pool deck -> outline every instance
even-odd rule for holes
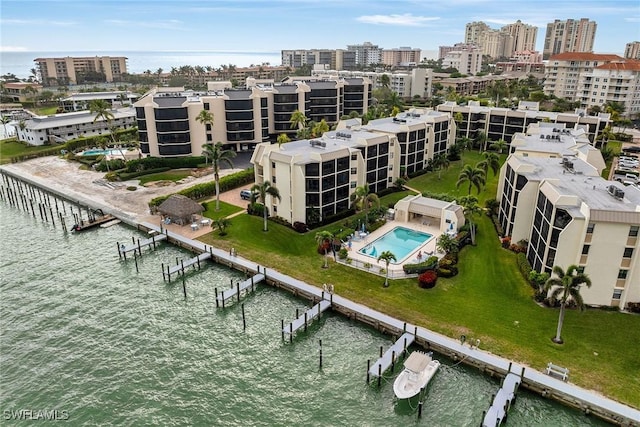
[[[389,269],[390,276],[397,277],[403,274],[403,265],[420,262],[417,258],[418,253],[422,252],[422,262],[430,256],[429,254],[440,256],[444,254],[438,254],[436,248],[436,239],[445,232],[441,230],[435,225],[422,224],[416,221],[412,222],[408,222],[393,220],[388,220],[383,226],[362,238],[353,239],[351,250],[349,250],[348,257],[361,262],[384,267],[384,263],[378,263],[377,257],[368,256],[359,252],[363,248],[391,230],[397,227],[402,227],[433,235],[426,242],[416,248],[403,259],[399,259],[397,263],[389,263]]]

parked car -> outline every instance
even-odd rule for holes
[[[636,153],[640,153],[640,146],[631,146],[623,148],[623,152]]]
[[[246,200],[251,200],[252,196],[252,192],[249,190],[245,189],[240,191],[240,195],[241,199]]]

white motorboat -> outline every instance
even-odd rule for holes
[[[404,362],[404,370],[396,379],[393,386],[396,397],[400,399],[408,399],[418,394],[429,382],[440,366],[440,361],[432,359],[431,354],[428,354],[414,350]]]

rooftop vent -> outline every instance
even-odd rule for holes
[[[402,119],[394,117],[393,120],[393,122],[400,123],[406,123],[406,119]]]
[[[335,136],[338,138],[349,139],[351,138],[351,134],[350,133],[342,132],[336,132]]]
[[[621,200],[624,198],[625,192],[614,185],[609,185],[607,188],[608,193],[617,199]]]
[[[544,139],[545,137],[542,133],[540,136],[540,139]]]

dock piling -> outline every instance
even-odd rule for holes
[[[306,311],[304,314],[304,330],[306,333],[307,329],[307,324],[308,320],[307,318],[308,316]],[[297,315],[296,317],[298,317]]]
[[[396,350],[392,351],[391,366],[391,371],[394,372],[395,368],[395,363],[396,355],[395,351]]]
[[[183,290],[185,300],[187,300],[187,295],[185,279],[184,273],[182,276],[182,280]]]
[[[237,301],[240,302],[240,281],[236,282],[236,289]]]
[[[139,273],[138,263],[137,260],[137,256],[135,252],[134,253],[134,260],[137,274],[138,273]]]
[[[281,319],[281,327],[282,341],[284,341],[284,333],[285,335],[284,328],[284,319]]]
[[[218,292],[217,288],[218,287],[214,288],[215,295],[216,307],[217,309],[219,306],[218,296]]]
[[[161,266],[163,277],[163,281],[166,281],[166,275],[164,267],[164,263],[162,263]]]
[[[320,338],[319,343],[319,368],[322,369],[323,362],[322,345],[322,341]]]
[[[242,303],[241,306],[242,313],[243,329],[244,330],[246,331],[246,321],[245,314],[244,303]]]
[[[368,385],[370,378],[370,366],[371,360],[369,359],[367,359],[367,370],[366,381]]]

